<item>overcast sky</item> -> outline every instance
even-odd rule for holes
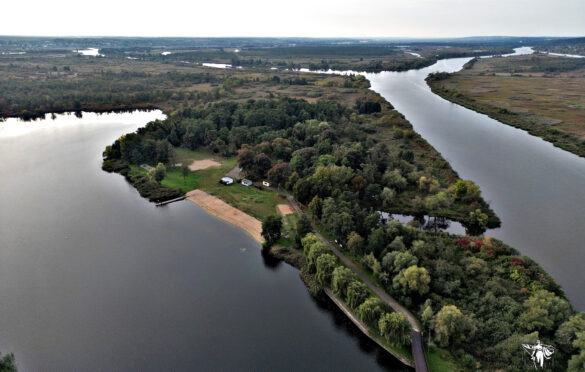
[[[297,36],[320,37],[450,37],[488,35],[549,36],[585,36],[585,0],[345,0],[329,1],[307,0],[282,1],[272,0],[211,0],[203,2],[196,0],[143,0],[139,1],[117,0],[86,1],[80,0],[4,0],[1,5],[0,35],[102,36]]]

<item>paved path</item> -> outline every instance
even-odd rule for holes
[[[428,369],[422,343],[421,326],[418,320],[405,308],[394,299],[385,291],[372,282],[354,262],[343,254],[338,248],[318,232],[314,231],[315,235],[319,237],[346,266],[353,270],[356,275],[381,299],[389,305],[393,310],[402,314],[408,319],[412,327],[411,338],[412,352],[415,362],[415,368],[417,372],[427,372]],[[291,195],[287,195],[287,199],[291,204],[297,214],[301,216],[303,213],[297,203]]]
[[[411,367],[415,367],[414,366],[413,360],[408,359],[394,352],[380,342],[374,337],[372,335],[368,329],[345,303],[342,299],[337,296],[328,288],[323,288],[326,294],[342,311],[362,332],[374,342],[393,356],[398,359],[404,364]]]

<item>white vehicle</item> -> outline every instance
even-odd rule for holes
[[[222,179],[221,177],[220,183],[226,185],[230,185],[234,183],[234,180],[230,177],[223,177]]]

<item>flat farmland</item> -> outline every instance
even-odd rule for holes
[[[428,80],[434,91],[447,99],[488,115],[503,122],[526,130],[572,152],[582,155],[585,148],[585,59],[566,58],[543,55],[535,55],[509,58],[481,59],[471,63],[462,71],[444,76],[436,75]]]

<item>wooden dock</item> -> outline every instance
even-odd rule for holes
[[[158,207],[166,205],[174,202],[181,201],[187,198],[185,197],[187,196],[183,196],[173,199],[160,202],[155,204]]]

